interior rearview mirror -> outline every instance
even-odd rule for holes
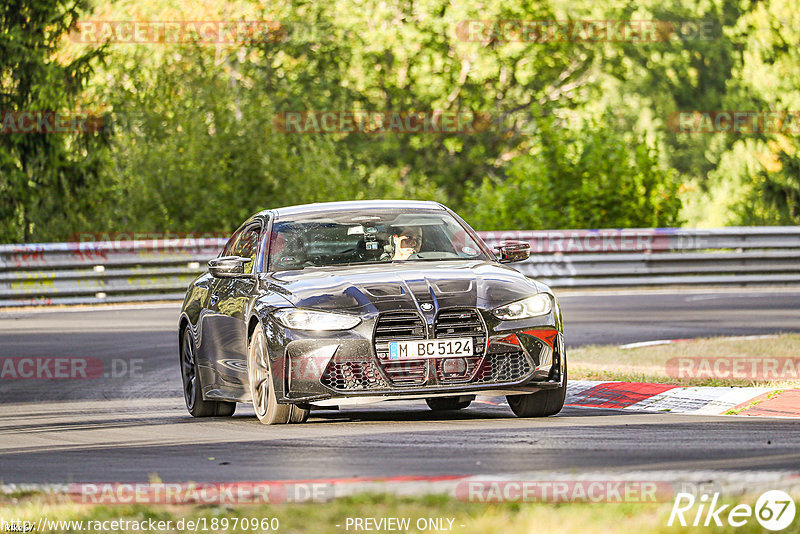
[[[209,271],[212,276],[219,278],[235,278],[249,276],[251,275],[245,272],[245,264],[252,262],[251,258],[236,256],[225,256],[210,260],[208,263]]]
[[[523,261],[530,257],[530,244],[522,241],[507,241],[499,244],[495,249],[499,255],[499,261],[502,263],[507,263]]]

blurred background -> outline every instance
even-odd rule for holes
[[[800,164],[796,112],[800,107],[800,14],[792,0],[562,1],[306,1],[5,0],[0,7],[0,111],[4,112],[0,147],[0,241],[7,243],[66,241],[79,232],[228,232],[256,210],[306,202],[376,198],[432,199],[448,204],[479,230],[757,225],[800,224]],[[442,132],[286,131],[279,119],[289,113],[330,112],[466,114],[475,118],[476,128]],[[13,120],[26,111],[90,115],[90,127],[62,133],[23,132]],[[733,111],[777,113],[771,127],[734,128],[714,118]],[[235,32],[224,37],[191,32],[190,21],[214,21],[220,29],[241,21],[257,22],[258,31]],[[178,36],[153,30],[165,22],[183,22]],[[142,35],[121,31],[120,21],[142,23]]]

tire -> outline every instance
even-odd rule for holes
[[[560,412],[564,405],[566,396],[567,386],[567,366],[566,355],[559,357],[558,361],[561,366],[561,372],[563,377],[562,384],[559,388],[555,389],[543,390],[532,394],[518,395],[510,395],[506,397],[507,401],[513,412],[517,417],[543,417],[555,415]]]
[[[291,405],[292,408],[290,416],[290,423],[302,423],[306,422],[310,414],[310,410],[301,408],[297,405]]]
[[[278,404],[277,398],[272,379],[265,338],[260,323],[255,329],[250,339],[247,362],[250,393],[256,415],[261,423],[269,425],[306,422],[310,410],[303,409],[298,406],[289,404]]]
[[[458,397],[437,397],[426,399],[426,402],[430,409],[434,411],[454,411],[467,408],[471,403],[473,399],[463,401]]]
[[[190,326],[188,324],[184,330],[181,342],[180,360],[184,399],[189,413],[194,417],[212,417],[216,416],[223,417],[232,416],[236,407],[236,402],[205,400],[202,395],[202,386],[196,360],[196,348]]]

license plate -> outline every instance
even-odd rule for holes
[[[394,360],[424,358],[457,357],[464,357],[473,356],[473,338],[452,338],[454,339],[409,341],[401,342],[389,342],[389,359]]]

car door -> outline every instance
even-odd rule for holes
[[[247,257],[252,260],[245,265],[245,272],[247,276],[235,278],[214,278],[211,283],[206,336],[209,361],[213,376],[203,383],[208,385],[205,394],[212,398],[243,399],[246,393],[247,376],[246,357],[247,344],[246,319],[247,306],[257,286],[256,276],[260,266],[257,265],[258,250],[262,231],[262,221],[256,221],[242,227],[230,242],[230,246],[223,251],[223,255]]]
[[[199,314],[197,329],[198,334],[196,342],[198,370],[203,388],[203,394],[216,385],[216,377],[215,364],[218,341],[218,316],[216,312],[219,295],[215,293],[221,280],[215,277],[209,272],[203,278],[203,286],[206,291],[203,301],[203,308]],[[233,247],[241,234],[243,227],[239,227],[229,238],[218,257],[228,256],[232,254]]]

